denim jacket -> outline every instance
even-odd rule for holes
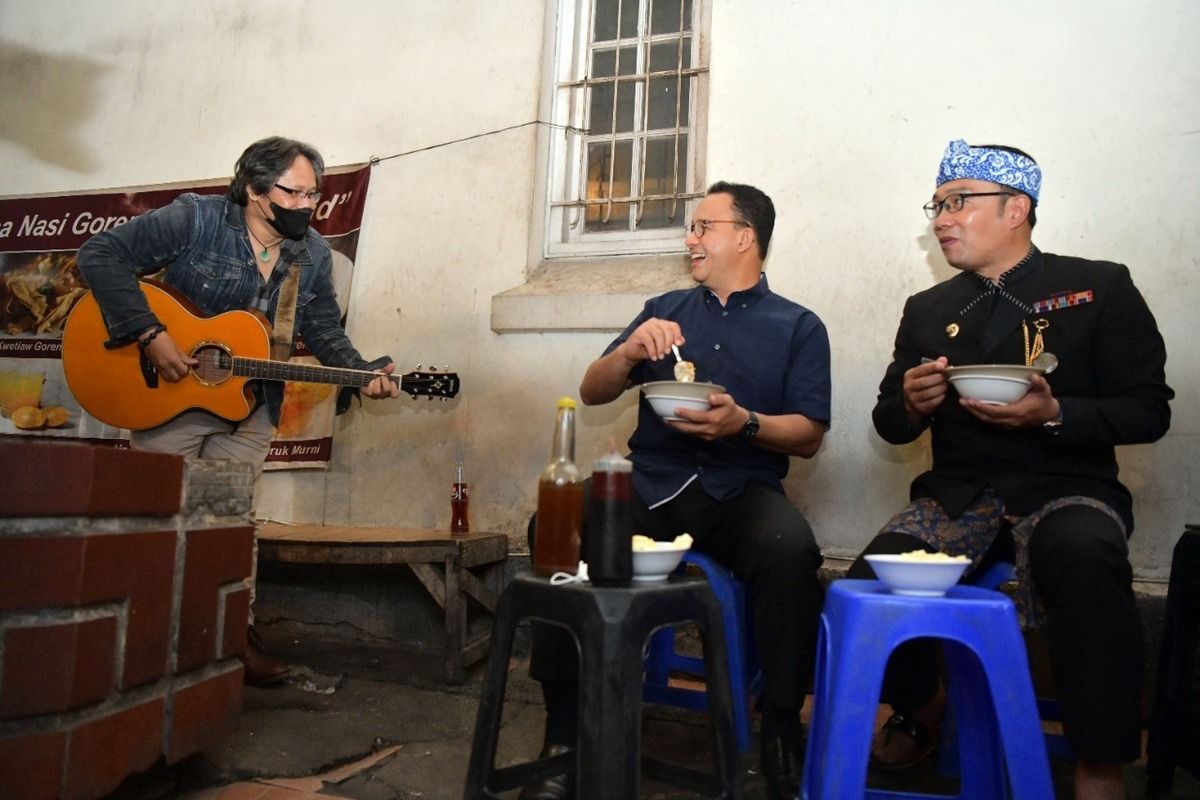
[[[206,315],[255,307],[263,281],[245,227],[244,208],[223,195],[199,195],[185,192],[168,205],[140,215],[87,241],[76,254],[79,269],[100,305],[113,346],[133,344],[139,333],[158,322],[136,282],[139,277],[167,268],[162,279],[183,293]],[[368,365],[344,333],[332,281],[332,259],[329,245],[311,228],[304,241],[282,240],[280,259],[269,279],[267,318],[274,321],[280,288],[291,263],[301,265],[294,332],[302,335],[306,345],[323,365],[361,369]],[[266,399],[273,422],[277,422],[284,387],[280,382],[264,382],[260,396]]]

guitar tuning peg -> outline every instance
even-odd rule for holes
[[[436,365],[431,365],[428,369],[428,371],[433,372],[437,372],[437,368]]]
[[[421,363],[418,362],[415,367],[415,371],[419,371],[423,368],[422,367]]]

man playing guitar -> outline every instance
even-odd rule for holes
[[[239,309],[256,309],[278,324],[294,315],[293,329],[324,366],[371,370],[380,362],[366,362],[342,329],[332,278],[332,257],[328,243],[308,225],[319,198],[325,163],[315,147],[293,140],[273,136],[250,145],[238,159],[227,196],[184,194],[167,206],[140,215],[87,241],[77,253],[78,265],[101,310],[109,338],[106,348],[137,347],[152,378],[174,383],[186,378],[199,361],[177,345],[166,325],[153,312],[139,285],[139,277],[166,267],[162,279],[209,316]],[[154,428],[132,432],[132,448],[204,458],[228,459],[252,463],[260,476],[279,417],[284,384],[257,380],[250,384],[257,404],[245,419],[232,422],[201,410],[189,410]],[[288,667],[262,654],[252,628],[244,663],[247,684],[275,683],[286,676]],[[386,359],[380,375],[361,389],[370,398],[397,397],[400,389],[389,376],[396,366]]]

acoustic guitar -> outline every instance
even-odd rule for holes
[[[181,349],[199,362],[182,381],[170,382],[161,378],[135,344],[108,350],[103,343],[109,338],[98,303],[91,291],[80,297],[67,318],[62,339],[62,362],[67,386],[82,408],[98,420],[116,427],[139,430],[155,427],[188,410],[201,409],[232,421],[245,419],[255,407],[250,380],[295,381],[363,388],[380,375],[372,371],[276,361],[269,359],[271,328],[264,315],[255,310],[231,311],[207,318],[176,289],[156,281],[144,280],[139,282],[153,312]],[[401,390],[414,397],[454,398],[461,384],[456,373],[428,370],[388,376]]]

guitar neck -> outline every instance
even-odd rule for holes
[[[380,377],[379,373],[364,370],[292,363],[234,356],[232,360],[232,371],[235,376],[257,379],[280,381],[292,381],[357,387],[361,388],[366,386],[375,378]],[[385,376],[398,385],[402,385],[400,375]]]
[[[366,370],[294,363],[254,358],[230,356],[222,351],[215,365],[238,377],[263,380],[304,382],[363,388],[382,374]],[[458,375],[452,372],[438,372],[432,368],[428,370],[410,372],[402,375],[391,374],[385,376],[411,397],[441,398],[446,399],[455,397],[459,391],[460,381]]]

